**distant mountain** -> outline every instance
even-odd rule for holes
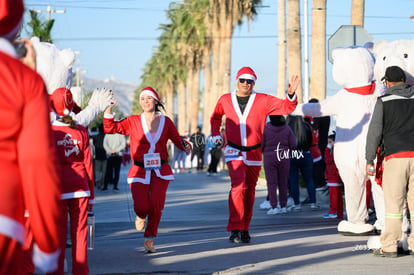
[[[126,82],[121,82],[116,80],[112,78],[104,79],[92,79],[83,77],[83,86],[86,93],[92,92],[95,88],[106,88],[110,89],[114,91],[114,97],[119,100],[117,105],[120,109],[126,116],[131,114],[131,110],[134,93],[138,86],[139,85]]]

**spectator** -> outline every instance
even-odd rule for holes
[[[315,185],[313,179],[313,158],[310,149],[312,142],[312,129],[309,123],[306,122],[302,116],[294,116],[290,115],[287,120],[290,127],[295,135],[297,142],[297,146],[295,154],[291,157],[290,161],[289,182],[291,195],[294,201],[294,205],[290,206],[289,210],[294,210],[296,211],[301,210],[301,205],[299,199],[300,194],[299,190],[299,170],[305,182],[310,202],[310,208],[313,210],[318,210],[321,208],[316,203]]]
[[[328,144],[325,150],[325,160],[326,166],[325,175],[329,189],[330,207],[329,212],[323,215],[323,218],[336,218],[343,219],[343,193],[342,195],[343,182],[340,176],[334,160],[334,151],[335,133],[328,136]]]
[[[193,149],[191,157],[191,164],[193,161],[194,156],[196,156],[197,160],[197,170],[203,170],[204,166],[204,157],[206,141],[205,136],[201,131],[201,127],[199,126],[198,125],[196,132],[191,135],[190,137],[190,141],[193,145]]]
[[[107,157],[106,152],[104,146],[104,139],[105,135],[103,129],[103,124],[99,124],[98,127],[98,132],[97,134],[92,136],[92,141],[94,149],[94,156],[93,161],[94,173],[95,183],[98,189],[102,189],[104,188],[106,172],[107,162]]]
[[[271,207],[267,212],[267,214],[271,215],[283,213],[287,213],[288,182],[289,174],[289,168],[290,164],[289,155],[292,149],[296,148],[296,139],[290,127],[286,123],[285,117],[281,115],[269,115],[270,122],[267,123],[264,130],[262,142],[263,156],[264,166],[269,199]],[[279,208],[277,194],[279,194]]]
[[[107,190],[109,184],[113,184],[113,191],[119,191],[118,186],[120,172],[122,161],[123,150],[125,149],[126,145],[126,141],[125,137],[119,134],[106,134],[104,138],[104,146],[107,156],[107,166],[104,187],[102,190],[105,191]]]

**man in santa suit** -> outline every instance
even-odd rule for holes
[[[255,92],[253,88],[257,78],[255,72],[249,67],[242,67],[237,74],[237,88],[234,92],[225,94],[220,97],[211,118],[211,128],[214,144],[219,145],[223,144],[223,139],[220,134],[220,129],[223,115],[225,115],[225,133],[227,137],[227,144],[224,150],[225,159],[228,166],[229,173],[231,180],[231,189],[229,195],[229,218],[227,230],[231,232],[230,241],[236,243],[242,242],[246,243],[250,243],[249,227],[252,215],[253,207],[255,196],[255,189],[262,163],[262,154],[261,143],[266,117],[269,115],[283,115],[291,113],[295,108],[297,104],[297,99],[295,93],[299,83],[298,76],[293,76],[288,86],[288,93],[287,98],[283,100],[270,95]]]
[[[33,262],[41,270],[45,272],[54,271],[57,267],[57,262],[60,252],[59,230],[61,205],[59,184],[56,170],[49,117],[49,110],[48,97],[42,78],[29,67],[26,59],[31,59],[31,64],[34,64],[34,53],[28,42],[26,58],[19,60],[13,44],[21,27],[23,17],[24,7],[22,0],[0,0],[0,116],[2,120],[0,127],[0,175],[2,191],[0,193],[0,274],[15,274],[22,263],[22,246],[25,241],[25,227],[24,223],[25,209],[29,212],[30,217],[27,221],[34,239],[33,254]]]

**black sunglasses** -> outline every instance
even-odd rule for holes
[[[247,84],[252,84],[254,81],[250,79],[246,79],[240,78],[239,81],[240,83],[244,83],[246,80]]]

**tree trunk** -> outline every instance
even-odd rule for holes
[[[364,16],[365,4],[365,0],[352,0],[352,8],[351,25],[362,26],[363,28],[364,24]]]
[[[199,111],[199,96],[200,74],[200,70],[198,69],[192,69],[191,72],[192,84],[190,96],[188,98],[190,102],[191,106],[190,117],[189,122],[190,122],[189,126],[191,130],[191,132],[195,132],[198,125]]]
[[[212,95],[211,82],[212,77],[211,58],[211,50],[206,49],[204,53],[203,60],[203,64],[204,68],[203,69],[204,77],[203,110],[203,132],[207,135],[210,133],[211,129],[210,121],[210,117],[213,111],[214,105],[217,99]]]
[[[320,101],[326,98],[326,93],[326,0],[313,0],[312,9],[312,32],[311,69],[310,98],[316,98]]]
[[[184,135],[185,130],[189,130],[186,124],[187,119],[186,118],[186,93],[184,81],[178,80],[177,92],[178,96],[178,128],[180,135]]]
[[[173,118],[173,105],[174,89],[173,84],[169,81],[168,81],[165,86],[166,92],[165,104],[166,112],[167,116],[169,116],[172,120]]]
[[[278,76],[277,91],[276,95],[280,98],[285,98],[286,94],[286,55],[287,51],[286,42],[286,0],[278,0],[278,34],[279,38],[278,43]]]
[[[301,50],[301,39],[300,16],[300,5],[299,0],[288,0],[288,38],[287,42],[288,50],[288,77],[291,77],[293,75],[298,75],[301,82],[302,81]],[[297,89],[298,102],[302,102],[303,95],[302,94],[302,84],[300,84]]]

